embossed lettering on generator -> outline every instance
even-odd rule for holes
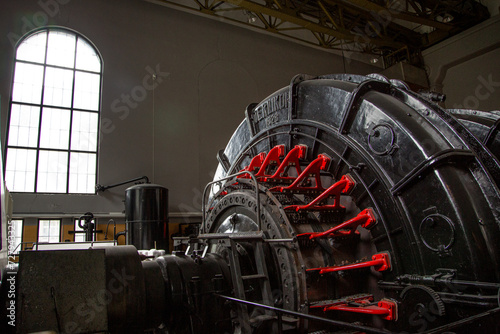
[[[279,118],[277,111],[288,108],[289,92],[284,92],[284,93],[276,95],[263,102],[263,103],[253,110],[251,116],[254,123],[257,123],[264,120],[266,128],[278,122]]]

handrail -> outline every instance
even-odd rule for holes
[[[249,171],[240,171],[240,172],[227,176],[216,181],[209,182],[205,187],[202,198],[202,231],[203,235],[206,231],[205,230],[206,223],[205,225],[206,212],[205,205],[206,192],[213,184],[217,183],[221,183],[221,182],[235,177],[241,175],[245,174],[249,174],[251,178],[255,185],[256,200],[257,212],[257,217],[258,231],[262,231],[261,230],[260,203],[258,183],[256,177]]]

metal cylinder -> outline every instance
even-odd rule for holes
[[[168,189],[158,185],[152,184],[140,184],[125,189],[125,208],[127,231],[127,244],[133,245],[138,249],[160,249],[169,250],[168,217]]]

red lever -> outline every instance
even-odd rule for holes
[[[253,157],[249,165],[242,170],[240,171],[245,171],[254,172],[255,170],[256,169],[261,167],[266,156],[266,152],[263,152]],[[238,176],[236,177],[238,178],[252,178],[247,174],[243,174]]]
[[[317,158],[310,163],[295,180],[290,186],[286,187],[275,187],[270,189],[270,191],[274,192],[278,191],[283,192],[291,191],[296,192],[316,190],[317,191],[322,191],[326,190],[322,187],[321,182],[320,170],[326,170],[331,160],[328,156],[324,154],[320,154]],[[310,177],[315,177],[315,186],[304,186],[302,185],[305,180]]]
[[[330,310],[345,311],[365,314],[378,315],[383,316],[383,319],[388,320],[397,320],[397,304],[393,301],[386,299],[384,299],[378,302],[377,306],[373,305],[363,306],[350,306],[344,303],[342,304],[328,306],[324,308],[324,311],[332,311]]]
[[[273,175],[265,179],[265,181],[285,180],[292,180],[296,177],[283,176],[285,169],[291,166],[294,166],[298,175],[300,175],[302,172],[299,159],[302,159],[306,157],[307,150],[307,146],[301,145],[296,145],[286,156],[276,171]]]
[[[308,269],[305,271],[315,271],[319,270],[319,273],[322,274],[332,272],[348,270],[369,267],[373,266],[376,271],[383,271],[387,270],[391,268],[390,262],[390,258],[388,253],[380,253],[372,256],[372,260],[368,261],[355,263],[346,265],[326,267],[320,268]]]
[[[308,236],[311,240],[316,238],[329,237],[343,236],[351,234],[355,231],[358,226],[362,226],[364,228],[368,228],[375,224],[376,220],[372,210],[369,208],[362,211],[355,217],[341,224],[334,227],[323,232],[315,232],[305,233],[297,235],[297,237]],[[345,233],[340,232],[340,231],[348,228],[349,232]]]
[[[269,165],[272,164],[279,164],[280,162],[279,158],[283,156],[284,155],[285,147],[284,145],[277,145],[270,150],[260,168],[260,169],[255,176],[258,177],[271,176],[266,174],[266,170]]]
[[[355,183],[353,179],[348,175],[344,175],[341,179],[331,186],[310,203],[305,205],[293,205],[285,207],[285,210],[294,210],[298,211],[303,210],[332,210],[341,208],[340,201],[340,197],[341,193],[348,193],[354,187]],[[317,204],[331,196],[334,196],[334,205],[317,205]]]

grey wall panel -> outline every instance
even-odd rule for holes
[[[2,97],[2,140],[6,135],[7,116],[13,66],[13,42],[26,32],[42,24],[51,24],[71,28],[85,35],[97,46],[104,60],[101,132],[99,163],[99,184],[107,185],[145,175],[153,182],[170,188],[170,212],[196,211],[200,209],[200,193],[217,166],[215,155],[226,143],[244,115],[244,108],[250,103],[260,101],[277,89],[288,84],[293,75],[298,73],[319,74],[343,72],[344,66],[341,57],[270,36],[249,31],[230,25],[137,0],[90,0],[86,1],[52,0],[1,1],[0,8],[0,93]],[[99,213],[123,211],[124,186],[95,195],[51,195],[13,194],[15,213],[82,213],[88,211]],[[349,60],[346,64],[348,72],[364,74],[376,71],[375,67]],[[151,86],[150,71],[158,72],[157,87],[153,90],[145,89]]]

